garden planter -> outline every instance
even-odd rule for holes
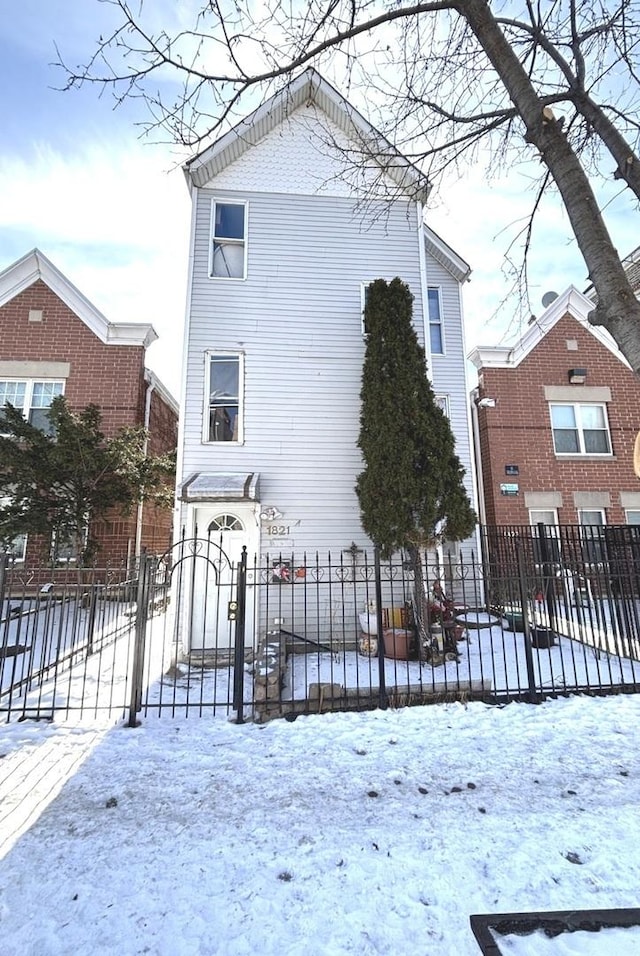
[[[517,633],[520,633],[524,631],[524,616],[521,611],[511,610],[505,610],[504,614],[504,618],[507,622],[510,630]]]
[[[408,660],[410,654],[411,636],[411,632],[403,629],[389,629],[383,631],[384,643],[384,652],[386,657],[401,660]]]
[[[538,626],[535,626],[530,628],[530,633],[532,646],[539,648],[547,648],[553,646],[555,643],[555,634],[550,628]]]

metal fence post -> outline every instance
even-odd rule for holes
[[[557,629],[554,589],[553,586],[553,565],[552,556],[550,552],[547,534],[548,528],[542,523],[538,523],[537,527],[540,544],[540,553],[542,565],[543,577],[543,591],[549,622],[549,626],[553,632]]]
[[[149,570],[153,563],[147,560],[146,551],[143,549],[140,555],[138,578],[136,616],[131,674],[131,688],[128,727],[138,727],[137,714],[141,709],[143,674],[146,629],[148,617]]]
[[[6,573],[8,565],[9,554],[5,552],[0,552],[0,611],[4,605],[6,581]]]
[[[381,575],[380,552],[377,546],[374,549],[374,565],[376,602],[378,658],[379,678],[379,707],[386,710],[388,706],[388,699],[386,689],[384,639],[382,613],[382,590]]]
[[[233,703],[233,707],[237,714],[237,723],[244,723],[243,709],[244,697],[244,654],[245,632],[247,569],[247,557],[246,546],[243,546],[241,557],[238,567],[237,588],[236,598],[237,604],[237,613],[235,629],[234,658]]]
[[[526,699],[531,703],[539,703],[539,696],[535,681],[535,674],[528,611],[527,585],[525,567],[521,540],[516,540],[515,545],[517,560],[519,586],[524,632],[524,638],[525,656],[529,691]]]

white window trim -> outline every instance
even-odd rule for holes
[[[613,458],[613,447],[606,403],[602,402],[578,402],[554,401],[548,403],[549,417],[551,427],[553,448],[555,456],[561,458],[590,458],[595,457],[600,459]],[[610,450],[606,452],[593,452],[584,450],[584,430],[578,414],[576,414],[576,425],[580,450],[571,452],[560,452],[556,450],[556,446],[554,433],[555,431],[552,414],[552,408],[559,406],[571,407],[575,410],[583,406],[598,407],[603,409],[606,432]]]
[[[579,525],[587,527],[606,527],[606,509],[597,507],[592,507],[588,508],[581,508],[577,510]],[[582,516],[587,512],[600,514],[602,518],[602,525],[594,525],[590,522],[582,522]]]
[[[556,508],[529,508],[528,511],[530,527],[536,529],[541,522],[547,530],[549,538],[554,540],[557,551],[557,555],[552,555],[552,563],[556,564],[562,560],[562,552],[561,541],[559,533],[559,525],[558,512]],[[534,519],[534,515],[544,513],[553,515],[553,523],[543,522]]]
[[[249,203],[245,201],[219,197],[211,199],[210,215],[209,238],[208,276],[212,281],[233,282],[241,282],[246,281],[247,275],[248,253],[248,233]],[[244,248],[243,267],[243,273],[242,277],[223,276],[213,276],[213,254],[215,237],[214,233],[215,227],[215,209],[217,204],[226,205],[236,205],[244,207],[244,236],[242,243]],[[240,244],[240,240],[228,240],[236,244]]]
[[[366,296],[367,289],[372,285],[372,282],[369,281],[365,282],[361,282],[360,286],[361,306],[361,332],[362,338],[366,341],[368,334],[365,327],[365,318]]]
[[[40,377],[32,378],[9,376],[1,376],[0,381],[12,383],[25,383],[25,397],[23,405],[19,409],[26,421],[29,421],[29,416],[33,406],[33,392],[35,384],[52,384],[61,386],[61,396],[65,395],[66,380],[59,378]],[[0,410],[6,406],[0,405]],[[39,409],[43,406],[38,406]]]
[[[443,394],[435,393],[435,399],[436,403],[442,410],[449,421],[451,417],[450,396],[447,394]]]
[[[245,352],[222,349],[207,349],[205,353],[205,368],[203,394],[202,435],[202,444],[214,445],[218,448],[229,446],[235,447],[244,443],[244,399],[245,377]],[[238,436],[236,440],[226,441],[212,441],[209,437],[210,391],[210,368],[212,356],[234,358],[239,359],[238,418]]]
[[[640,508],[626,508],[625,511],[625,523],[634,526],[640,526]],[[630,514],[635,514],[639,516],[639,520],[636,522],[632,522],[628,519]]]
[[[533,514],[552,513],[554,518],[553,523],[543,522],[546,527],[557,527],[559,524],[557,508],[528,508],[529,516],[529,522],[531,526],[536,526],[541,522],[537,520],[533,520]]]
[[[443,306],[442,287],[439,285],[433,285],[429,284],[427,288],[427,314],[429,330],[429,354],[434,355],[445,355],[447,347],[446,342],[444,314]],[[438,297],[440,320],[438,323],[432,322],[429,307],[429,292],[436,292]],[[431,326],[439,323],[442,347],[441,352],[432,352],[431,345]]]
[[[17,537],[22,537],[24,542],[21,555],[19,556],[12,554],[11,561],[12,564],[20,563],[24,563],[26,556],[27,545],[28,539],[28,535],[24,534]],[[6,503],[6,504],[10,503],[10,498],[7,497],[0,499],[0,508]],[[0,543],[0,553],[6,552],[6,546]],[[10,546],[18,539],[14,537],[13,541],[9,542]]]

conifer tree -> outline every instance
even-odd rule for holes
[[[365,311],[366,349],[362,377],[359,445],[366,465],[356,484],[363,528],[385,558],[403,547],[413,553],[436,539],[459,540],[471,535],[476,518],[463,484],[464,470],[455,452],[455,440],[447,417],[438,405],[428,376],[424,349],[419,344],[412,320],[413,297],[406,283],[395,277],[390,283],[380,279],[370,285]]]
[[[175,465],[172,455],[148,456],[145,452],[145,429],[140,427],[122,429],[113,437],[107,439],[101,430],[101,411],[96,405],[90,405],[76,413],[71,411],[63,397],[56,397],[48,412],[50,431],[38,428],[26,421],[19,410],[10,405],[0,408],[0,543],[7,543],[21,534],[38,534],[54,539],[59,544],[71,544],[80,564],[86,562],[96,552],[96,542],[91,533],[93,523],[113,508],[126,515],[141,498],[153,498],[159,503],[171,503],[171,486]]]

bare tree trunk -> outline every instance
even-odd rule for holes
[[[599,106],[585,93],[580,93],[575,96],[573,101],[576,108],[587,121],[605,145],[618,166],[613,174],[614,178],[623,180],[640,200],[640,163],[634,151],[607,116],[603,109]]]
[[[500,78],[526,127],[525,139],[539,150],[542,162],[547,166],[561,195],[577,241],[584,258],[598,298],[597,305],[589,320],[608,329],[636,373],[640,375],[640,308],[600,212],[595,195],[579,160],[559,125],[545,109],[526,72],[495,20],[486,0],[459,0],[455,5],[458,12],[468,23]]]

